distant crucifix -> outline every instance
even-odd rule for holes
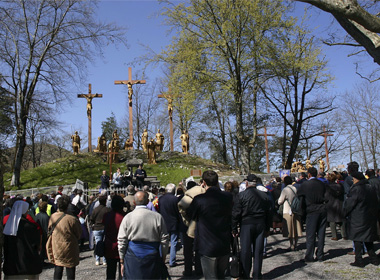
[[[93,94],[91,92],[91,84],[89,84],[89,87],[88,94],[78,94],[77,97],[80,98],[86,98],[87,102],[87,108],[88,126],[88,152],[92,152],[92,144],[91,139],[92,135],[91,128],[92,126],[91,121],[92,103],[92,99],[95,98],[102,98],[102,94],[97,94],[99,93]]]
[[[135,84],[144,84],[147,82],[144,80],[132,80],[132,69],[130,66],[128,69],[128,80],[118,80],[113,83],[116,85],[120,84],[125,85],[129,86],[128,87],[129,110],[129,136],[130,142],[134,143],[133,142],[133,122],[132,103],[133,90],[132,86]]]
[[[275,134],[267,134],[267,130],[265,125],[264,127],[264,134],[259,134],[256,136],[264,136],[265,138],[266,157],[267,172],[268,174],[270,173],[269,156],[268,141],[267,136],[275,136]]]
[[[164,98],[167,100],[168,104],[168,109],[170,128],[170,150],[173,151],[174,151],[174,147],[173,132],[173,123],[172,119],[173,109],[173,95],[169,93],[170,94],[162,94],[158,95],[158,98]],[[170,88],[169,91],[170,93]]]
[[[332,136],[335,134],[329,134],[326,132],[326,128],[327,127],[323,126],[323,133],[319,135],[324,137],[325,148],[326,156],[327,169],[329,170],[330,169],[329,160],[328,151],[327,140],[327,136]]]

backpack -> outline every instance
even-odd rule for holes
[[[295,195],[293,199],[291,204],[290,205],[292,213],[299,215],[302,215],[302,204],[299,198],[296,193],[295,193],[291,187],[289,187],[294,194]],[[289,204],[289,201],[288,202]]]

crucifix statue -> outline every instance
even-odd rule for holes
[[[328,171],[330,169],[329,160],[328,151],[327,140],[327,136],[332,136],[335,134],[329,134],[326,132],[326,128],[327,127],[323,126],[323,133],[319,135],[324,137],[325,150],[326,154],[326,159],[327,167]]]
[[[97,94],[99,93],[93,94],[91,92],[91,84],[89,84],[89,87],[88,94],[78,94],[77,97],[80,98],[86,98],[87,102],[87,108],[88,126],[88,152],[92,152],[91,131],[91,121],[92,103],[92,99],[95,98],[102,98],[102,94]]]
[[[164,98],[167,100],[168,104],[168,109],[170,128],[170,150],[173,151],[174,151],[174,147],[173,132],[173,123],[172,119],[173,109],[173,95],[169,94],[162,94],[158,95],[158,98]],[[170,88],[169,91],[170,93]]]
[[[128,69],[128,80],[118,80],[113,83],[116,85],[120,84],[125,85],[129,86],[128,87],[128,91],[129,109],[129,138],[131,143],[133,143],[133,123],[132,104],[133,90],[132,86],[135,84],[144,84],[147,82],[144,80],[132,80],[132,69],[130,66]]]
[[[275,136],[275,134],[267,134],[267,130],[265,125],[264,127],[264,134],[259,134],[256,136],[264,136],[265,138],[266,157],[267,172],[268,174],[270,173],[269,156],[268,141],[267,136]]]

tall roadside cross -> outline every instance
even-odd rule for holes
[[[93,94],[91,92],[91,84],[89,84],[89,87],[88,94],[78,94],[77,97],[80,98],[86,98],[87,102],[87,107],[88,127],[88,152],[92,152],[92,141],[91,143],[92,133],[91,129],[92,127],[92,121],[91,123],[92,115],[91,116],[92,108],[92,99],[95,98],[101,98],[104,96],[101,94],[97,94],[99,93]]]
[[[162,94],[158,95],[158,98],[164,98],[167,100],[168,104],[168,109],[170,128],[170,150],[173,151],[174,151],[174,147],[173,132],[173,123],[172,119],[173,109],[173,96],[174,95],[170,94],[170,88],[169,90],[169,94]]]
[[[264,134],[259,134],[256,136],[264,136],[265,138],[266,157],[267,172],[268,174],[270,173],[269,156],[268,141],[267,136],[275,136],[275,134],[267,134],[267,130],[265,125],[264,127]]]
[[[132,80],[132,69],[130,66],[128,69],[128,80],[117,80],[113,83],[116,85],[120,85],[119,84],[128,86],[128,90],[129,108],[129,136],[130,142],[134,143],[133,142],[133,121],[132,102],[133,90],[132,86],[136,84],[146,84],[146,81],[144,80]]]
[[[327,127],[323,126],[323,133],[319,135],[324,137],[325,150],[326,156],[326,162],[328,171],[330,169],[329,160],[327,141],[327,136],[332,136],[335,134],[329,134],[326,132],[326,128]]]

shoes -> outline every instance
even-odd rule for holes
[[[305,258],[301,260],[302,262],[309,263],[316,262],[316,259],[309,259]]]
[[[355,255],[355,252],[353,251],[351,251],[346,254],[348,255]]]
[[[101,265],[100,264],[99,261],[96,261],[95,264],[97,266]]]
[[[376,266],[378,266],[380,263],[378,259],[373,259],[369,261],[371,262],[370,263]]]
[[[348,238],[347,237],[343,237],[343,240],[348,240]]]
[[[192,276],[192,272],[183,271],[182,274],[183,276],[187,277],[191,277]]]
[[[355,262],[349,264],[352,266],[363,268],[365,267],[365,264],[362,262],[355,261]]]
[[[332,238],[331,239],[331,240],[336,241],[339,239],[335,237],[334,237]]]

